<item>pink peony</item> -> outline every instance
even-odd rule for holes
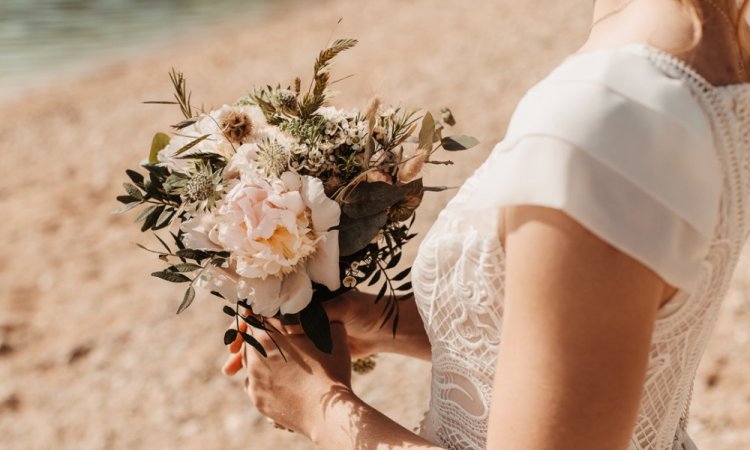
[[[340,206],[325,195],[322,182],[316,178],[285,171],[280,177],[265,177],[254,171],[242,171],[239,178],[212,213],[192,218],[182,224],[187,248],[232,252],[229,263],[237,277],[228,276],[226,271],[215,281],[222,280],[224,293],[228,292],[227,283],[234,287],[238,299],[247,298],[255,314],[271,317],[279,311],[288,314],[299,312],[309,303],[312,295],[312,282],[320,283],[332,290],[340,288],[339,270],[338,231],[329,229],[339,224]]]

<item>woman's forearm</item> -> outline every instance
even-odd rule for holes
[[[372,322],[372,340],[376,352],[385,353],[395,353],[431,361],[431,345],[427,336],[422,318],[419,314],[414,297],[398,302],[398,308],[399,320],[395,337],[392,330],[392,316],[385,325],[381,327],[383,317],[384,301],[382,300],[376,304],[374,295],[355,291],[356,298],[354,299],[358,305],[359,313]]]
[[[343,387],[338,387],[333,390],[328,398],[324,400],[321,418],[321,425],[317,427],[310,437],[317,448],[326,450],[333,449],[350,449],[365,448],[394,450],[407,449],[425,449],[436,450],[440,448],[421,437],[406,429],[360,399],[350,389]]]

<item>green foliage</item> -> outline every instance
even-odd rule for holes
[[[155,164],[159,163],[158,157],[158,153],[166,147],[169,143],[171,139],[166,133],[158,132],[153,136],[150,151],[148,160],[150,164]]]
[[[192,303],[195,297],[195,291],[193,286],[189,286],[184,295],[182,301],[177,310],[176,314],[179,314],[188,308]]]
[[[330,354],[333,349],[333,344],[329,320],[323,305],[314,298],[299,314],[299,320],[306,336],[308,336],[318,349],[325,353]]]
[[[452,136],[446,137],[442,139],[442,145],[445,150],[450,151],[457,151],[469,149],[479,144],[479,141],[475,138],[470,136],[460,135]]]

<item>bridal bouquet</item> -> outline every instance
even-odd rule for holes
[[[365,112],[342,110],[328,105],[331,63],[336,55],[354,46],[357,40],[337,40],[317,56],[310,87],[304,93],[298,77],[290,87],[260,86],[233,104],[207,111],[193,107],[183,74],[174,71],[170,74],[175,90],[175,101],[149,102],[177,105],[183,116],[172,136],[159,132],[154,136],[149,157],[141,165],[145,173],[128,169],[119,213],[143,206],[135,221],[142,222],[141,231],[167,230],[168,239],[155,234],[160,246],[155,250],[138,244],[167,263],[164,269],[151,274],[157,278],[187,285],[177,314],[189,307],[199,287],[226,301],[224,313],[248,324],[248,333],[232,328],[223,336],[227,345],[239,336],[262,354],[266,353],[251,331],[270,332],[266,318],[279,317],[287,323],[299,323],[318,349],[329,353],[332,349],[329,322],[322,303],[365,282],[371,285],[382,283],[375,302],[383,301],[382,327],[391,319],[394,334],[398,323],[398,303],[410,295],[409,268],[390,274],[401,258],[403,245],[416,235],[408,232],[425,191],[446,189],[424,186],[419,175],[424,164],[452,164],[430,159],[435,150],[465,150],[478,142],[469,136],[443,137],[444,126],[456,123],[447,108],[438,121],[431,114],[384,107],[374,100]]]

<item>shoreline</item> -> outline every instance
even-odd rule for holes
[[[140,60],[146,60],[155,55],[167,54],[170,52],[198,42],[202,36],[212,36],[220,33],[221,28],[245,26],[249,24],[257,24],[272,17],[283,8],[292,6],[300,0],[275,0],[262,3],[248,5],[247,9],[238,15],[231,15],[227,13],[225,17],[213,19],[213,23],[191,24],[189,30],[176,29],[165,31],[165,34],[151,41],[145,40],[111,49],[106,55],[94,54],[82,54],[73,56],[71,65],[58,64],[48,69],[39,68],[24,73],[0,78],[0,102],[17,99],[33,91],[46,90],[57,84],[74,83],[113,67],[136,64]]]

